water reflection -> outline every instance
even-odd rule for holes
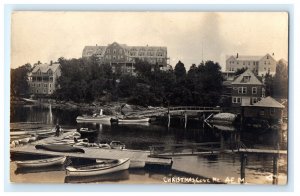
[[[122,170],[124,171],[120,171],[112,173],[100,175],[94,176],[66,176],[65,179],[65,183],[87,183],[106,182],[117,182],[127,180],[129,179],[129,171],[127,170]]]
[[[126,148],[140,150],[149,150],[149,146],[154,145],[161,145],[184,144],[207,142],[216,142],[220,143],[221,149],[231,149],[236,148],[236,144],[240,141],[244,143],[247,148],[255,148],[274,149],[281,148],[286,149],[287,145],[287,130],[283,131],[280,129],[257,129],[218,125],[213,125],[209,126],[198,122],[189,122],[188,126],[185,130],[180,124],[172,123],[170,129],[166,126],[151,124],[149,126],[137,125],[127,125],[125,124],[113,125],[102,123],[76,123],[76,117],[82,113],[78,110],[67,111],[50,106],[11,107],[11,122],[28,122],[33,121],[53,125],[58,122],[64,127],[78,128],[85,127],[92,129],[98,130],[97,134],[89,138],[90,142],[100,143],[115,140],[121,141],[126,144]],[[241,159],[239,155],[229,155],[216,154],[212,155],[206,155],[180,158],[175,156],[173,167],[205,176],[216,176],[223,178],[227,176],[240,177],[241,173]],[[245,162],[245,174],[247,182],[267,183],[271,185],[272,181],[266,180],[266,176],[273,175],[273,157],[268,155],[253,154],[248,156]],[[287,167],[287,156],[278,158],[279,183],[286,179]],[[161,173],[148,175],[143,171],[130,171],[130,179],[123,177],[124,181],[132,181],[131,176],[136,175],[135,177],[149,175],[147,176],[142,178],[148,180],[154,176],[159,176],[161,182],[161,175],[166,175]],[[105,180],[97,179],[86,179],[86,181],[98,182],[109,181],[109,179]],[[26,176],[35,171],[25,170]],[[25,171],[19,170],[15,174],[20,174]],[[70,182],[73,180],[67,179],[66,182]],[[143,172],[139,174],[133,172]]]

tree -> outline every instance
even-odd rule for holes
[[[177,80],[183,79],[186,75],[186,70],[183,63],[180,61],[176,64],[175,69],[175,75]]]
[[[28,80],[28,75],[31,70],[31,66],[28,62],[27,64],[21,66],[15,69],[11,69],[11,89],[10,89],[12,97],[13,96],[23,96],[27,94],[28,94],[29,87]]]
[[[288,94],[288,71],[287,64],[282,60],[280,60],[277,65],[276,68],[276,72],[274,78],[274,83],[273,87],[274,91],[274,96],[283,98],[287,98]]]
[[[266,90],[266,96],[272,96],[273,98],[274,94],[274,78],[271,74],[267,73],[264,78],[264,82]]]

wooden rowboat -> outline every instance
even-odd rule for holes
[[[65,156],[61,156],[63,157],[58,157],[43,159],[34,160],[24,161],[16,161],[16,164],[18,168],[29,167],[31,168],[36,167],[42,167],[56,165],[61,165],[65,162],[66,158]]]
[[[128,169],[130,164],[130,159],[128,158],[124,158],[126,159],[119,159],[111,161],[105,161],[91,165],[87,166],[83,166],[75,168],[70,166],[66,168],[66,175],[69,176],[92,176],[106,174]]]

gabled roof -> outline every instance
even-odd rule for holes
[[[238,59],[236,56],[230,55],[232,56],[227,56],[226,60],[227,58],[227,60],[233,57],[235,60],[242,61],[259,61],[263,58],[267,56],[268,56],[274,60],[275,60],[272,55],[271,55],[267,53],[268,54],[260,56],[250,55],[238,55]]]
[[[264,57],[262,56],[253,56],[239,55],[241,56],[237,56],[239,57],[235,59],[243,61],[250,61],[248,60],[253,61],[258,61]]]
[[[247,69],[244,73],[240,74],[232,83],[232,84],[251,85],[263,85],[262,83],[253,72],[249,69]],[[244,77],[249,77],[249,81],[245,82],[244,79]]]
[[[38,71],[39,70],[43,73],[47,73],[47,72],[49,69],[53,71],[51,72],[55,72],[58,68],[60,64],[58,63],[54,63],[51,65],[46,63],[44,64],[40,64],[36,65],[32,71],[32,73],[34,73]]]
[[[91,56],[95,54],[96,55],[104,55],[105,49],[106,51],[106,46],[85,46],[83,50],[82,56],[84,57],[89,56]]]
[[[256,103],[251,106],[259,107],[263,107],[278,108],[284,108],[284,105],[281,104],[271,97],[269,96],[267,97],[262,99]]]

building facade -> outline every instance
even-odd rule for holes
[[[112,43],[107,46],[85,46],[82,53],[82,58],[88,58],[92,56],[96,56],[101,64],[109,64],[112,66],[112,70],[114,73],[118,69],[123,73],[133,74],[134,70],[134,64],[136,59],[148,62],[150,64],[159,66],[162,71],[168,69],[167,47],[157,46],[128,46],[124,44],[119,44],[116,42]]]
[[[51,63],[49,64],[37,64],[33,69],[29,75],[29,85],[30,93],[35,94],[40,94],[49,95],[53,93],[55,91],[56,87],[56,82],[57,78],[61,75],[60,65],[57,63]]]
[[[277,101],[271,97],[269,96],[270,97],[263,98],[258,102],[252,105],[246,106],[243,107],[243,118],[251,120],[258,119],[263,120],[267,120],[270,122],[277,122],[282,120],[283,114],[284,105],[281,104]]]
[[[275,75],[277,62],[276,61],[270,54],[267,54],[263,56],[241,56],[238,54],[235,56],[229,56],[226,61],[226,71],[235,71],[238,69],[246,68],[251,70],[255,74],[260,76],[264,76],[268,73],[272,75]]]
[[[251,70],[247,69],[247,70],[236,78],[231,84],[231,88],[232,90],[231,94],[232,98],[232,106],[235,107],[250,105],[254,104],[260,100],[261,100],[261,98],[265,97],[265,86]]]

